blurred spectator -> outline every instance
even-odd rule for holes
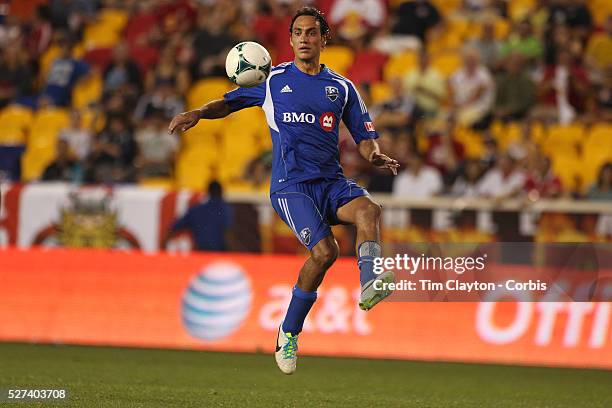
[[[604,32],[594,33],[589,39],[585,55],[585,63],[588,69],[589,69],[590,79],[595,82],[600,83],[605,80],[605,71],[612,69],[612,15],[609,15],[606,20],[604,26]]]
[[[612,200],[612,162],[606,162],[600,169],[597,179],[596,183],[590,188],[586,196],[586,198],[593,200]]]
[[[547,121],[556,121],[562,124],[566,124],[572,122],[578,113],[584,112],[586,105],[589,88],[589,83],[585,69],[580,65],[573,61],[570,53],[565,50],[561,50],[557,56],[557,62],[555,65],[546,67],[538,91],[541,104],[533,114],[536,119]]]
[[[446,97],[446,84],[444,78],[438,70],[430,65],[429,56],[424,50],[419,53],[419,63],[418,67],[409,72],[404,79],[404,84],[406,92],[414,96],[417,110],[416,112],[417,118],[423,117],[427,119],[435,118],[438,114],[442,104]]]
[[[352,64],[347,73],[347,77],[356,84],[371,84],[382,80],[382,71],[387,60],[387,56],[371,46],[371,39],[370,35],[364,35],[353,39],[348,43],[349,47],[354,51],[355,57]]]
[[[612,66],[605,71],[603,83],[599,86],[594,87],[593,92],[594,94],[591,102],[590,113],[593,120],[605,122],[612,122]]]
[[[113,51],[113,59],[105,68],[103,73],[104,87],[105,92],[120,90],[130,93],[135,94],[139,93],[142,89],[142,84],[141,73],[138,66],[130,57],[130,50],[128,44],[123,42],[116,45]]]
[[[379,27],[385,22],[386,14],[386,5],[384,1],[380,0],[335,0],[332,5],[329,17],[330,23],[334,25],[341,25],[347,17],[354,15],[366,23],[370,27]]]
[[[557,60],[558,53],[562,51],[568,51],[574,59],[582,55],[583,47],[582,43],[571,31],[566,25],[555,25],[545,34],[545,40],[544,61],[546,65],[553,65]]]
[[[50,0],[50,15],[51,21],[54,27],[59,28],[68,29],[74,37],[79,38],[84,25],[94,18],[94,13],[99,6],[99,2],[90,0]]]
[[[545,157],[539,157],[539,160],[535,162],[535,167],[528,173],[524,188],[527,195],[530,200],[535,201],[540,198],[556,198],[561,195],[562,185],[558,176],[554,174],[551,165],[551,161],[549,157],[543,156]]]
[[[175,84],[176,91],[180,94],[184,94],[187,90],[190,84],[190,75],[188,70],[180,66],[176,61],[177,57],[175,48],[167,46],[162,49],[158,63],[151,69],[147,72],[145,85],[147,90],[150,91],[154,89],[157,84],[170,82]]]
[[[461,164],[464,158],[464,146],[452,137],[452,125],[446,121],[437,123],[431,130],[428,140],[428,146],[426,154],[426,163],[431,166],[435,167],[439,171],[443,177],[445,184],[450,185],[454,180]]]
[[[375,167],[373,167],[370,173],[370,177],[368,183],[368,191],[372,192],[391,193],[393,188],[393,183],[395,178],[388,169],[382,169]],[[384,131],[380,133],[378,141],[381,151],[397,151],[398,147],[393,141],[391,132]]]
[[[392,193],[396,197],[403,197],[417,199],[425,199],[436,195],[442,192],[443,186],[442,178],[438,170],[433,167],[428,166],[424,164],[423,159],[418,153],[413,153],[409,155],[406,169],[400,172],[394,179]]]
[[[149,42],[150,39],[156,36],[152,33],[157,29],[158,19],[158,15],[155,9],[156,0],[138,0],[135,5],[135,11],[130,15],[124,31],[124,37],[131,47],[132,48],[137,48]]]
[[[228,50],[239,41],[226,27],[227,19],[220,7],[213,9],[213,13],[209,13],[202,9],[199,14],[198,19],[198,28],[194,36],[193,45],[195,53],[194,64],[192,68],[192,75],[196,80],[205,76],[225,76],[225,60]]]
[[[471,46],[478,50],[480,54],[482,63],[490,69],[495,71],[501,51],[502,43],[495,37],[495,27],[494,20],[488,19],[483,22],[481,29],[481,33],[479,38],[471,42]]]
[[[525,177],[523,173],[517,169],[515,162],[511,157],[506,154],[500,157],[495,167],[484,174],[477,187],[477,194],[481,197],[488,197],[497,199],[501,199],[513,197],[522,191],[525,181]]]
[[[45,5],[40,5],[35,11],[30,26],[29,35],[26,41],[26,47],[33,59],[37,59],[49,46],[51,42],[53,30],[49,18],[49,8]]]
[[[429,0],[416,0],[412,1],[403,2],[397,9],[395,17],[395,24],[393,24],[392,31],[395,34],[411,36],[417,37],[423,44],[426,42],[426,36],[429,30],[441,23],[442,19],[438,10]]]
[[[504,122],[521,120],[526,117],[535,100],[535,85],[523,69],[523,57],[518,54],[511,54],[506,59],[504,72],[497,77],[496,84],[496,95],[494,111],[494,116]]]
[[[134,180],[133,167],[134,159],[136,155],[136,145],[127,121],[123,116],[112,116],[107,119],[107,124],[104,130],[98,135],[94,141],[89,159],[86,180],[96,182],[126,182]]]
[[[191,232],[196,251],[227,251],[227,245],[228,231],[233,223],[233,213],[230,205],[225,202],[221,184],[216,181],[212,181],[208,187],[208,196],[205,200],[189,209],[184,215],[174,222],[169,231],[167,237],[184,230]]]
[[[31,93],[33,84],[32,82],[33,74],[32,70],[21,48],[13,46],[8,46],[0,51],[0,108],[4,107],[21,96],[28,95]]]
[[[532,27],[530,21],[526,19],[518,23],[516,33],[512,33],[503,45],[501,49],[501,56],[506,57],[512,54],[518,54],[522,56],[528,64],[535,64],[536,60],[542,56],[542,43],[533,33]]]
[[[506,149],[509,156],[519,163],[531,162],[532,160],[540,157],[538,154],[538,147],[531,137],[532,124],[527,121],[522,123],[520,135],[520,138],[511,142]]]
[[[59,139],[65,141],[68,145],[71,155],[77,160],[81,162],[86,159],[90,152],[92,140],[92,131],[85,126],[83,126],[81,113],[76,109],[72,109],[70,117],[70,122],[68,127],[61,130],[59,134]]]
[[[181,97],[177,92],[174,79],[172,77],[160,78],[153,91],[142,95],[137,104],[134,115],[134,119],[138,121],[143,119],[147,113],[156,110],[162,110],[168,119],[173,117],[184,110],[184,103]]]
[[[585,0],[550,0],[548,9],[549,19],[549,24],[554,25],[565,25],[576,32],[581,36],[586,38],[592,27],[592,18],[589,10],[585,3]]]
[[[42,181],[60,181],[73,182],[80,181],[81,172],[77,162],[71,155],[69,150],[69,146],[66,140],[59,139],[57,145],[57,151],[55,160],[48,165],[44,171],[42,177]]]
[[[272,168],[273,154],[272,150],[266,150],[249,162],[246,167],[243,176],[244,179],[250,183],[255,189],[262,190],[269,190],[269,186],[271,170]]]
[[[414,99],[409,94],[404,91],[402,82],[400,78],[393,78],[391,81],[392,94],[390,98],[384,101],[380,105],[372,107],[372,112],[376,122],[377,127],[388,130],[392,132],[400,132],[409,128],[412,124],[413,113],[415,105]]]
[[[59,40],[60,51],[57,59],[54,60],[48,72],[43,92],[43,95],[50,98],[56,106],[70,106],[72,91],[79,80],[83,79],[90,71],[89,66],[82,60],[73,58],[71,54],[71,41],[65,38]]]
[[[467,160],[464,164],[463,169],[451,187],[450,194],[456,197],[474,197],[478,196],[478,185],[482,172],[482,166],[478,160]]]
[[[168,134],[167,129],[167,122],[163,111],[152,111],[139,126],[135,134],[135,138],[138,145],[138,153],[135,163],[140,177],[171,177],[174,160],[178,147],[178,142],[175,136]]]
[[[479,51],[472,47],[464,49],[463,56],[463,66],[450,77],[449,82],[449,87],[452,97],[452,101],[458,124],[480,130],[488,128],[492,118],[492,110],[495,97],[495,85],[488,68],[481,64]]]
[[[499,154],[497,141],[492,137],[485,137],[483,144],[485,148],[479,158],[482,170],[486,171],[492,168],[496,164]]]

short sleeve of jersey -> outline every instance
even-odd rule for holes
[[[349,82],[348,85],[348,96],[343,115],[343,120],[351,134],[356,144],[359,144],[362,140],[378,138],[378,134],[374,129],[374,127],[366,106],[353,84]]]
[[[265,96],[266,82],[254,87],[248,88],[239,87],[233,90],[228,92],[224,95],[224,100],[229,107],[232,113],[233,112],[246,108],[256,106],[262,106],[264,102]]]

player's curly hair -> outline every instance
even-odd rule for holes
[[[319,22],[320,26],[321,34],[324,36],[330,36],[330,28],[323,13],[315,7],[308,6],[304,6],[297,10],[297,11],[293,17],[289,29],[289,33],[291,34],[293,30],[293,26],[296,19],[301,16],[312,16]]]

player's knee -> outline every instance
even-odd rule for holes
[[[313,250],[311,255],[314,262],[321,267],[327,269],[334,263],[338,256],[339,252],[339,248],[337,243],[335,240],[327,241],[321,241],[322,245],[317,244]]]
[[[357,223],[369,223],[376,222],[380,219],[382,211],[380,205],[374,202],[370,202],[358,210],[357,211]]]

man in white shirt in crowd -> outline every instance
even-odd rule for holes
[[[500,200],[513,197],[519,194],[523,189],[525,182],[525,175],[521,170],[517,169],[515,162],[508,154],[500,156],[495,167],[488,171],[483,177],[476,188],[478,197],[488,197]]]
[[[406,165],[406,169],[399,173],[394,179],[392,193],[396,197],[408,197],[416,199],[424,199],[441,193],[443,186],[442,178],[439,172],[436,168],[425,165],[421,156],[416,153],[412,153],[408,158]]]

